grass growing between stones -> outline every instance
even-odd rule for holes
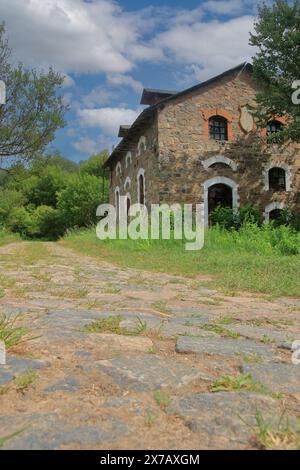
[[[28,389],[38,378],[38,373],[35,371],[29,371],[15,378],[14,382],[16,387],[16,390],[24,394]]]
[[[242,359],[244,363],[249,364],[262,363],[263,361],[262,357],[255,353],[251,354],[247,354],[241,353],[239,355]]]
[[[235,339],[239,338],[240,335],[239,334],[228,329],[223,327],[224,326],[208,324],[204,324],[200,326],[200,328],[206,331],[212,332],[220,335],[224,337]]]
[[[111,333],[113,334],[122,335],[126,333],[126,331],[124,328],[120,327],[120,322],[124,320],[125,319],[121,316],[112,316],[105,318],[97,320],[96,320],[84,326],[84,331],[91,333]]]
[[[15,437],[16,437],[21,434],[21,433],[25,431],[26,428],[24,428],[20,430],[3,437],[0,437],[0,448],[2,448],[6,442],[7,442]]]
[[[158,406],[163,409],[166,409],[170,402],[171,401],[167,393],[163,391],[159,390],[156,390],[154,394],[154,399]]]
[[[210,387],[210,391],[214,393],[218,392],[235,391],[246,391],[250,392],[259,393],[272,396],[274,398],[280,398],[280,395],[272,392],[263,384],[254,380],[251,374],[247,373],[248,374],[241,374],[237,376],[232,376],[226,375],[215,381]]]
[[[255,418],[256,418],[256,425],[254,428],[248,424],[253,430],[255,435],[255,440],[261,449],[270,450],[300,450],[300,423],[298,423],[298,430],[293,429],[289,422],[289,419],[283,415],[276,421],[265,420],[259,410],[257,410]]]
[[[19,318],[18,316],[13,318],[7,317],[4,313],[0,314],[0,340],[4,341],[7,350],[24,342],[34,339],[30,334],[29,330],[24,327],[16,325]]]
[[[111,262],[117,265],[190,277],[201,275],[212,277],[212,281],[206,281],[207,285],[221,288],[225,290],[245,290],[269,294],[273,296],[291,296],[300,297],[300,285],[298,281],[300,269],[300,254],[290,255],[281,248],[286,244],[291,243],[295,245],[300,244],[300,234],[292,235],[286,228],[274,229],[267,226],[261,228],[250,226],[242,229],[238,232],[228,232],[215,227],[206,231],[205,246],[201,251],[186,251],[184,241],[172,240],[108,240],[102,241],[97,238],[94,229],[70,232],[60,243],[86,255],[94,256],[100,260]]]

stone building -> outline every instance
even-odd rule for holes
[[[275,219],[283,208],[290,207],[299,212],[300,200],[300,146],[296,144],[269,142],[268,135],[278,131],[285,123],[284,119],[276,117],[269,123],[266,129],[257,130],[250,108],[255,104],[257,89],[253,82],[251,64],[242,64],[200,84],[181,92],[144,89],[141,104],[148,105],[131,126],[120,126],[119,136],[122,140],[110,155],[107,164],[111,171],[110,201],[118,208],[120,203],[119,196],[127,196],[127,209],[133,202],[145,203],[147,207],[153,203],[196,203],[204,202],[206,225],[213,210],[218,204],[236,209],[249,203],[257,205],[266,220]]]

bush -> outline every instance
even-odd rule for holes
[[[237,230],[241,228],[244,224],[250,224],[260,226],[261,224],[261,217],[259,209],[255,205],[249,204],[241,208],[239,211],[232,210],[234,209],[219,206],[214,210],[211,216],[211,221],[213,225],[218,225],[223,228],[228,230],[233,229]]]
[[[233,229],[237,229],[240,225],[239,214],[230,208],[219,206],[212,212],[211,217],[211,223],[214,225],[218,225],[223,228],[227,230]]]
[[[21,235],[25,237],[29,237],[34,235],[35,231],[34,222],[31,213],[23,207],[19,207],[12,210],[10,214],[9,219],[7,223],[8,228],[13,232],[19,233]]]
[[[71,176],[65,189],[58,194],[58,202],[57,206],[65,225],[65,228],[80,227],[87,227],[96,223],[96,209],[101,202],[100,181],[96,176],[85,174]]]
[[[20,207],[24,204],[25,200],[24,196],[18,191],[10,189],[3,189],[0,193],[0,225],[4,226],[6,224],[11,212],[15,208]]]
[[[283,225],[275,228],[271,224],[265,228],[269,233],[270,242],[273,247],[278,250],[280,254],[285,255],[296,255],[300,253],[299,246],[299,239],[297,234],[292,228]]]
[[[58,210],[48,206],[43,205],[36,208],[32,215],[34,231],[36,233],[32,234],[37,237],[55,240],[64,234],[64,225],[61,219],[61,215]]]
[[[240,209],[239,214],[239,222],[240,226],[244,225],[245,224],[253,224],[260,225],[261,223],[261,217],[260,212],[258,207],[252,204],[248,204]]]
[[[39,176],[34,175],[30,177],[24,181],[24,192],[27,198],[28,202],[32,204],[36,207],[43,205],[48,206],[56,207],[57,201],[57,193],[65,187],[67,183],[68,174],[63,172],[59,169],[55,167],[46,167],[43,173]]]

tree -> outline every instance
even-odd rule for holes
[[[282,136],[300,142],[300,104],[294,104],[292,100],[293,89],[292,85],[296,80],[300,80],[300,0],[295,0],[291,3],[283,0],[277,0],[271,7],[264,4],[259,7],[259,14],[254,26],[254,32],[250,37],[250,44],[258,48],[258,52],[253,59],[253,75],[259,84],[263,84],[261,91],[257,94],[257,115],[259,123],[263,126],[275,116],[285,116],[289,122],[282,132]]]
[[[96,213],[97,207],[102,201],[100,189],[100,179],[93,175],[83,174],[75,175],[70,175],[66,188],[58,193],[58,200],[57,207],[61,215],[65,225],[65,228],[78,227],[87,227],[95,224],[97,220]]]
[[[6,103],[0,106],[0,158],[4,159],[4,166],[8,166],[15,156],[28,161],[32,159],[37,152],[41,152],[53,139],[57,130],[65,125],[64,116],[67,109],[58,93],[59,88],[65,79],[51,68],[46,72],[38,72],[34,70],[26,70],[21,63],[14,67],[11,62],[11,52],[5,34],[5,26],[0,24],[0,79],[6,84]]]
[[[79,162],[79,166],[80,172],[86,174],[93,175],[100,179],[101,179],[101,185],[102,201],[108,201],[109,183],[108,177],[109,173],[107,168],[104,167],[104,164],[108,158],[109,155],[107,150],[103,150],[100,154],[92,155],[88,160]]]

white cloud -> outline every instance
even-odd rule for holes
[[[90,155],[94,154],[98,152],[100,148],[98,143],[94,140],[88,137],[80,137],[78,141],[73,142],[73,147],[79,152],[85,154]]]
[[[208,11],[214,13],[226,15],[242,13],[245,7],[244,0],[209,0],[203,4],[203,8]]]
[[[73,78],[68,75],[65,75],[64,78],[63,84],[63,88],[70,88],[75,86],[75,82]]]
[[[0,7],[0,17],[5,20],[9,36],[10,44],[18,58],[30,66],[39,67],[47,67],[50,63],[57,69],[68,73],[73,72],[85,73],[108,72],[123,73],[132,69],[133,63],[128,57],[127,51],[138,42],[138,22],[133,22],[133,17],[124,13],[117,3],[109,0],[97,0],[88,2],[81,0],[1,0]]]
[[[94,128],[100,128],[104,133],[112,135],[116,135],[118,131],[120,125],[130,125],[134,122],[138,115],[140,111],[125,108],[111,107],[106,108],[90,109],[84,109],[78,110],[78,113],[77,113],[80,125],[82,126]]]
[[[108,103],[113,99],[117,97],[116,93],[113,92],[102,86],[96,86],[96,87],[92,89],[90,93],[87,94],[82,97],[81,101],[84,107],[89,108],[93,108],[96,106],[102,106]]]
[[[131,76],[118,74],[119,75],[108,75],[107,79],[110,85],[117,86],[127,86],[131,88],[137,93],[141,93],[143,86],[141,82],[136,80],[132,77]]]
[[[250,58],[253,53],[253,49],[248,45],[249,39],[249,32],[253,26],[253,17],[249,16],[245,16],[222,22],[216,20],[208,22],[196,22],[191,25],[178,25],[158,35],[154,40],[155,44],[159,44],[164,50],[170,61],[186,65],[192,67],[194,73],[193,78],[200,80],[204,80],[240,63]]]
[[[132,72],[138,64],[146,61],[159,67],[161,63],[172,63],[172,66],[193,65],[200,66],[203,72],[198,75],[202,79],[221,71],[244,60],[252,54],[248,41],[248,33],[252,26],[253,16],[246,15],[225,21],[207,21],[206,13],[211,12],[217,15],[236,14],[251,10],[257,0],[207,0],[197,9],[181,9],[169,7],[148,7],[133,11],[125,11],[116,0],[0,0],[0,17],[5,20],[9,36],[10,45],[17,57],[27,65],[35,67],[45,67],[51,65],[68,75],[64,86],[72,86],[72,79],[69,74],[105,73],[110,84],[121,87],[128,86],[140,93],[141,83],[132,76]]]

